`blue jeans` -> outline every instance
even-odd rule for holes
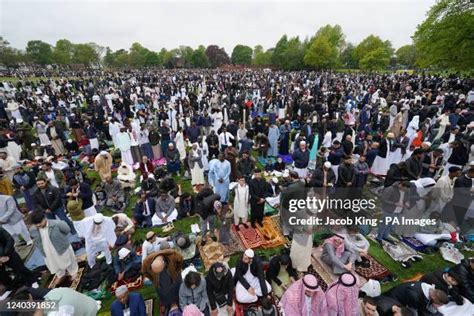
[[[72,235],[77,234],[77,233],[72,222],[67,216],[63,207],[62,207],[50,213],[45,214],[48,219],[56,219],[56,217],[66,222],[70,228],[71,229],[71,233]]]
[[[378,240],[382,240],[387,238],[390,234],[393,227],[393,224],[386,224],[386,222],[387,218],[392,217],[397,217],[400,215],[398,214],[390,214],[392,213],[383,212],[382,219],[381,217],[382,222],[379,223],[379,225],[376,239]]]

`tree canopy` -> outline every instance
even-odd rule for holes
[[[413,38],[416,49],[416,63],[419,68],[440,68],[456,70],[470,69],[474,69],[474,4],[472,1],[456,0],[439,0],[428,12],[426,20],[418,26]]]
[[[38,40],[30,40],[23,51],[12,47],[7,40],[0,37],[0,64],[14,66],[20,63],[69,65],[78,64],[89,66],[103,65],[107,67],[130,68],[154,67],[171,68],[214,68],[229,64],[248,65],[286,70],[317,69],[359,69],[367,71],[377,71],[387,69],[411,69],[416,68],[457,71],[474,68],[474,5],[472,1],[458,0],[438,0],[428,12],[425,20],[420,24],[412,37],[413,41],[394,50],[390,41],[384,40],[373,34],[368,36],[359,43],[348,43],[340,25],[325,25],[319,28],[311,38],[290,37],[283,35],[274,46],[266,49],[260,44],[253,47],[239,44],[234,47],[230,58],[225,49],[217,45],[201,46],[195,48],[184,45],[170,50],[163,48],[156,52],[135,41],[128,49],[113,50],[94,43],[74,43],[67,39],[60,39],[54,45]]]
[[[250,65],[252,61],[252,55],[253,51],[251,47],[243,45],[236,45],[233,50],[231,57],[231,61],[233,64],[246,65]]]

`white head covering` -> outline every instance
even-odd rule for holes
[[[328,169],[332,167],[332,163],[328,161],[327,160],[324,164],[324,167]]]
[[[411,182],[415,183],[417,194],[421,197],[423,197],[429,194],[429,192],[433,189],[436,182],[433,178],[422,178]]]
[[[130,250],[126,248],[121,248],[118,253],[120,261],[121,260],[122,260],[127,256],[130,254]]]
[[[247,257],[251,258],[255,257],[253,256],[255,255],[253,250],[251,249],[247,249],[247,251],[246,249],[244,253]]]
[[[94,215],[93,219],[94,223],[99,224],[103,222],[104,218],[103,214],[101,213],[96,213],[98,214]]]

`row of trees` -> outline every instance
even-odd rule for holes
[[[20,63],[30,63],[46,65],[51,64],[65,65],[80,64],[90,66],[99,64],[105,48],[95,43],[91,43],[75,44],[66,39],[57,40],[55,47],[49,44],[39,40],[33,40],[28,42],[24,52],[11,47],[8,41],[0,37],[0,63],[8,65],[14,65]]]
[[[474,6],[470,1],[456,0],[439,0],[428,12],[426,21],[419,25],[413,37],[413,44],[406,45],[394,50],[390,41],[382,39],[375,35],[370,35],[357,44],[347,42],[341,27],[337,25],[327,25],[320,28],[313,37],[302,40],[298,37],[289,38],[284,34],[273,48],[266,50],[260,45],[253,47],[239,44],[234,47],[230,57],[223,48],[213,45],[207,47],[201,46],[195,49],[186,45],[170,50],[162,49],[158,52],[147,49],[139,43],[133,43],[128,51],[123,49],[113,51],[93,43],[75,44],[65,39],[57,41],[55,46],[38,40],[29,41],[24,52],[10,47],[7,41],[0,38],[0,63],[12,65],[22,62],[41,64],[83,64],[89,66],[102,64],[108,67],[137,67],[158,66],[168,68],[214,68],[225,64],[267,66],[288,70],[313,69],[338,69],[342,68],[367,70],[371,71],[392,68],[430,68],[458,70],[474,69]]]

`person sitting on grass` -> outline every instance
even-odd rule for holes
[[[279,298],[281,298],[283,294],[290,285],[298,279],[297,272],[292,266],[291,259],[288,254],[284,253],[275,256],[270,260],[269,267],[266,273],[266,278],[269,283],[271,283],[273,293]]]
[[[178,213],[175,207],[175,199],[167,192],[162,190],[158,199],[155,200],[155,213],[152,218],[153,226],[156,226],[166,224],[176,220]]]
[[[119,250],[117,254],[114,258],[113,263],[117,281],[122,281],[126,282],[136,280],[140,276],[141,264],[141,257],[136,255],[135,252],[130,251],[128,248],[123,247]]]

